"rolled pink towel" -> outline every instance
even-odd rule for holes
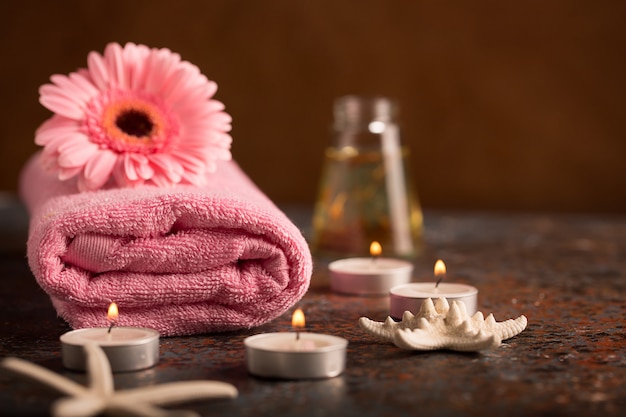
[[[107,325],[106,310],[110,302],[116,302],[120,310],[119,324],[154,328],[165,336],[194,334],[247,328],[260,325],[276,318],[301,299],[309,285],[312,268],[311,254],[301,232],[251,181],[234,162],[219,161],[217,170],[205,186],[181,185],[166,187],[113,188],[79,193],[75,180],[62,182],[42,168],[39,153],[24,166],[19,189],[31,216],[28,245],[28,262],[39,284],[50,296],[59,315],[75,328]]]

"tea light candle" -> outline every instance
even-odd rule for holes
[[[409,262],[397,259],[379,257],[382,252],[382,246],[376,241],[370,245],[371,258],[351,258],[338,260],[330,263],[329,267],[331,279],[331,289],[340,293],[362,295],[380,295],[387,294],[392,287],[410,282],[413,269],[413,265]]]
[[[416,315],[419,310],[423,301],[428,298],[435,299],[445,297],[449,302],[456,300],[464,302],[468,314],[473,315],[477,310],[477,298],[478,290],[477,288],[466,284],[441,282],[446,273],[446,267],[442,260],[438,260],[435,265],[435,274],[438,278],[437,282],[428,282],[412,283],[396,286],[390,289],[389,293],[390,299],[390,316],[395,319],[401,319],[404,312],[409,311]]]
[[[247,366],[250,373],[257,376],[270,378],[295,379],[331,378],[340,375],[345,368],[347,340],[336,336],[296,331],[260,334],[248,337],[244,341]],[[292,320],[292,325],[297,328],[304,328],[304,314],[299,309],[294,312]]]
[[[65,367],[72,370],[85,371],[87,367],[84,346],[89,343],[94,343],[101,347],[109,361],[113,372],[133,371],[153,367],[159,361],[159,333],[153,329],[138,327],[115,327],[118,315],[117,304],[111,303],[108,312],[108,319],[111,323],[111,327],[87,328],[70,331],[59,337],[62,345],[62,362]]]

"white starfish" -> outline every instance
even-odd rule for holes
[[[446,298],[439,298],[435,303],[429,298],[423,302],[419,312],[415,315],[408,311],[404,312],[402,321],[396,323],[390,316],[383,322],[376,322],[362,316],[359,321],[360,326],[367,332],[382,339],[390,341],[400,348],[412,350],[427,350],[446,349],[460,351],[478,351],[498,347],[502,341],[517,335],[527,327],[527,318],[522,315],[515,319],[511,319],[497,323],[492,313],[485,319],[480,311],[469,317],[464,302],[453,300],[451,307]]]
[[[86,344],[85,349],[89,382],[87,388],[71,380],[35,364],[16,358],[6,358],[0,363],[4,368],[38,381],[70,396],[69,398],[62,398],[54,402],[52,408],[52,415],[56,417],[87,417],[101,414],[137,417],[186,417],[199,416],[192,410],[164,410],[156,406],[196,400],[224,397],[231,398],[238,396],[238,390],[231,384],[214,381],[190,381],[169,383],[115,392],[110,364],[102,349],[97,344]]]

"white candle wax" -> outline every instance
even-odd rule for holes
[[[464,302],[467,310],[468,314],[473,315],[477,310],[477,298],[478,288],[466,284],[442,282],[437,286],[435,282],[422,282],[420,283],[411,283],[394,287],[389,291],[390,299],[390,316],[396,319],[400,319],[405,311],[410,311],[415,314],[419,311],[422,303],[426,298],[430,298],[434,300],[438,298],[446,298],[449,302],[456,300]]]
[[[366,295],[382,295],[387,294],[391,287],[410,282],[413,269],[413,265],[409,262],[398,259],[386,258],[375,258],[351,258],[330,262],[329,267],[331,278],[331,289],[337,292],[349,294]]]
[[[289,332],[259,334],[249,337],[244,340],[248,370],[251,374],[263,377],[291,379],[324,378],[334,377],[342,373],[345,367],[347,340],[336,336],[304,332],[300,332],[298,340],[296,333]]]
[[[70,331],[61,336],[63,365],[67,368],[74,370],[84,371],[86,367],[84,351],[84,345],[88,343],[94,343],[100,346],[109,360],[113,372],[129,371],[148,368],[155,365],[159,358],[159,334],[156,330],[137,327],[113,327],[109,333],[109,328],[87,328]]]

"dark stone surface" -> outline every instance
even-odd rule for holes
[[[206,416],[385,416],[556,416],[623,415],[626,410],[626,335],[624,328],[626,313],[626,217],[511,215],[484,213],[426,213],[425,249],[416,261],[415,280],[431,280],[434,261],[442,257],[448,268],[448,280],[472,284],[480,289],[478,307],[485,314],[492,312],[499,321],[525,314],[530,322],[526,330],[494,350],[473,354],[446,352],[407,352],[368,337],[356,325],[360,315],[383,321],[389,311],[387,297],[352,297],[329,293],[326,263],[317,261],[311,289],[299,305],[306,313],[308,331],[339,335],[349,340],[346,371],[339,377],[323,380],[301,381],[266,380],[251,376],[246,372],[243,341],[248,335],[272,331],[288,331],[291,311],[268,325],[246,331],[185,337],[161,338],[161,363],[149,370],[114,375],[117,390],[169,381],[212,379],[233,383],[240,391],[237,399],[186,403],[180,408],[191,408]],[[83,383],[86,375],[62,369],[58,337],[70,328],[58,319],[46,294],[37,285],[23,256],[11,252],[0,256],[0,314],[0,357],[15,356],[34,362]],[[0,370],[0,416],[45,416],[59,394]]]

